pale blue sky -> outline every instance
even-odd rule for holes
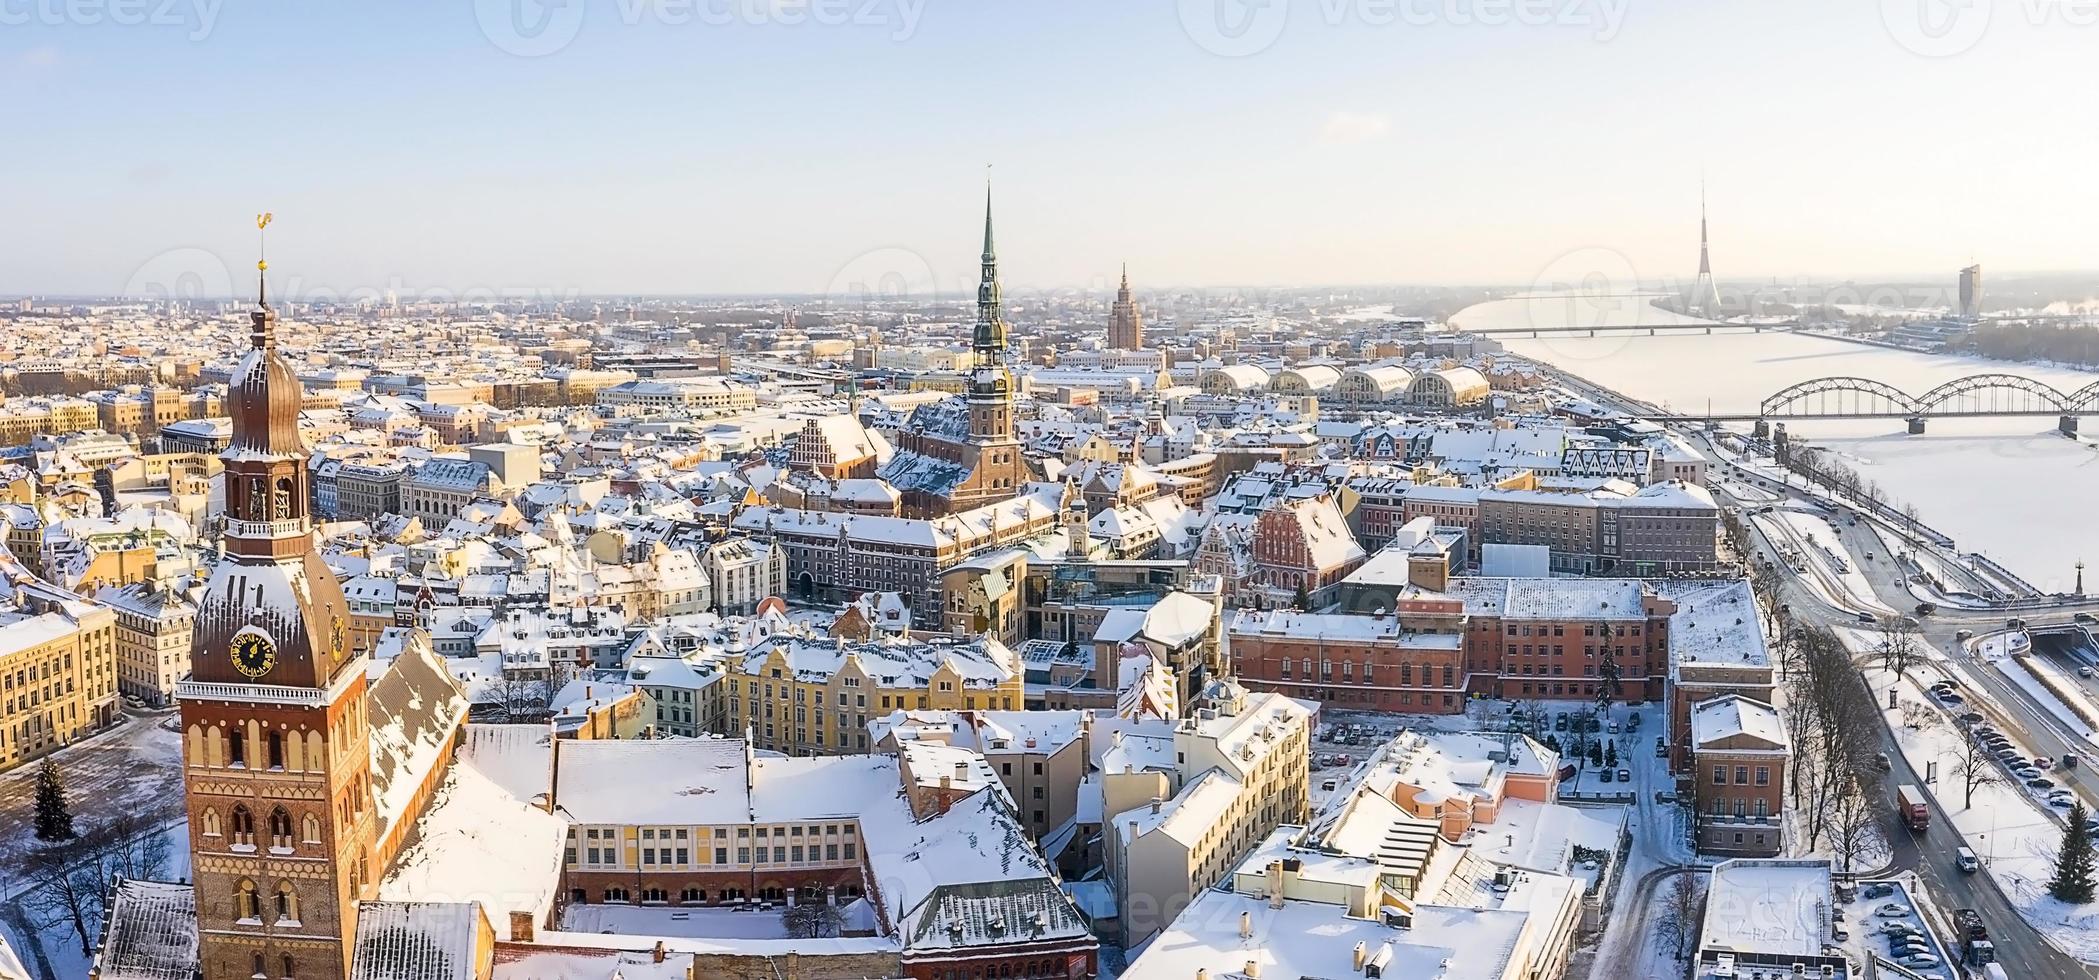
[[[0,160],[0,293],[111,294],[175,249],[200,248],[240,270],[252,260],[252,212],[273,209],[272,273],[330,287],[694,293],[816,291],[892,266],[928,269],[947,288],[973,277],[984,163],[995,162],[1003,265],[1014,287],[1103,284],[1126,259],[1140,285],[1530,282],[1571,251],[1605,248],[1643,276],[1688,276],[1694,264],[1699,172],[1708,177],[1720,276],[1877,275],[1954,269],[1975,258],[1995,270],[2095,268],[2098,27],[2070,24],[2036,0],[1967,0],[1995,17],[1950,57],[1913,54],[1887,28],[1883,10],[1943,0],[1626,0],[1613,34],[1602,0],[1550,0],[1588,24],[1453,24],[1437,11],[1479,11],[1479,0],[1282,0],[1287,26],[1258,54],[1229,58],[1205,49],[1182,23],[1219,0],[916,0],[910,24],[897,0],[849,0],[878,24],[674,23],[677,0],[571,0],[525,14],[583,12],[572,41],[549,55],[521,58],[491,40],[480,19],[535,0],[371,0],[361,3],[235,1],[207,21],[190,0],[149,0],[179,24],[66,23],[64,0],[0,0],[0,123],[11,138]],[[1436,15],[1437,25],[1372,24],[1385,8]],[[794,13],[793,0],[756,0],[744,22]]]

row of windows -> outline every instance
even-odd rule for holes
[[[1743,765],[1732,766],[1734,777],[1732,781],[1736,784],[1751,784],[1751,767]],[[1713,765],[1712,782],[1716,785],[1725,785],[1729,783],[1728,775],[1729,766],[1722,764]],[[1762,786],[1770,784],[1770,770],[1768,766],[1754,766],[1754,785]]]

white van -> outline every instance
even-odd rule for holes
[[[1973,851],[1966,846],[1956,847],[1956,864],[1960,871],[1970,873],[1979,871],[1979,860]]]

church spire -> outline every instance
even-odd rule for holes
[[[273,349],[275,345],[274,333],[276,321],[275,312],[268,306],[266,273],[268,268],[266,257],[266,229],[273,219],[273,212],[265,212],[255,216],[258,232],[258,292],[256,308],[251,314],[251,345],[257,349]]]
[[[1001,361],[1006,344],[1006,328],[1002,318],[1002,303],[994,241],[991,187],[987,177],[986,202],[980,282],[977,300],[977,314],[972,346],[980,365],[991,365]]]

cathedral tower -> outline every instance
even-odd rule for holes
[[[298,378],[276,346],[277,315],[266,303],[266,262],[259,262],[258,303],[250,315],[250,349],[232,373],[229,397],[234,432],[224,459],[224,555],[213,570],[197,614],[190,677],[178,687],[184,736],[185,791],[204,978],[335,978],[348,976],[357,901],[373,894],[373,813],[364,662],[347,644],[347,606],[337,580],[313,549],[306,454],[297,429],[302,396]]]

